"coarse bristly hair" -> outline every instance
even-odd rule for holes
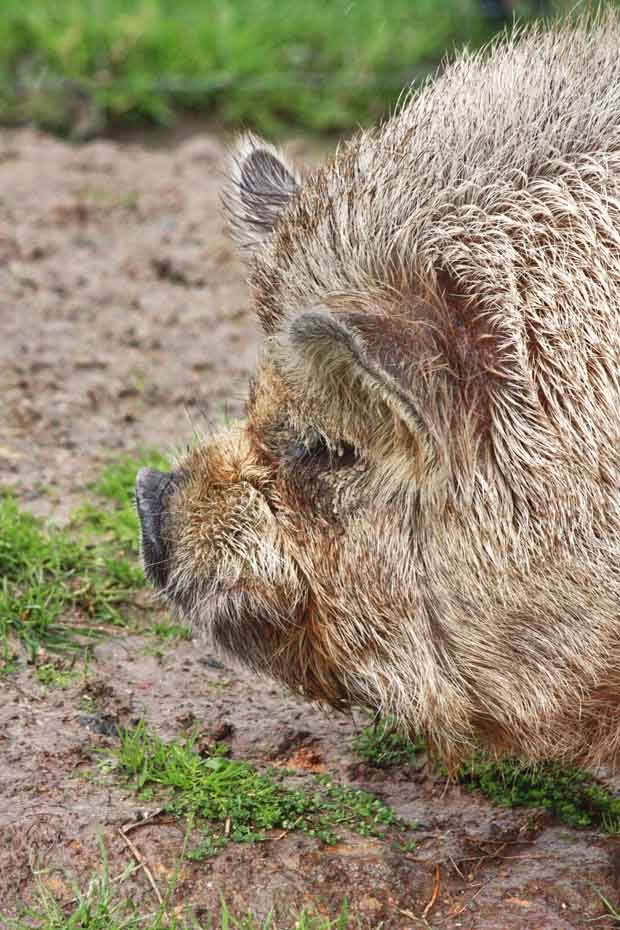
[[[479,54],[462,54],[376,130],[360,132],[324,166],[302,177],[274,148],[253,137],[242,140],[226,202],[235,236],[245,248],[255,306],[265,332],[265,349],[250,391],[247,420],[196,449],[182,463],[183,479],[169,501],[166,595],[231,655],[313,698],[337,707],[365,703],[420,734],[450,763],[478,745],[532,759],[617,762],[620,752],[620,21],[613,11],[593,19],[525,30]]]

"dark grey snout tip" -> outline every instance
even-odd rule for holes
[[[151,468],[143,467],[138,470],[136,481],[136,498],[138,502],[146,501],[156,493],[163,479],[168,478],[170,476]]]
[[[167,498],[174,485],[173,474],[165,473],[143,466],[136,475],[136,505],[141,527],[141,547],[145,572],[150,581],[158,587],[165,588],[168,576],[168,544],[166,536],[167,518],[166,504]]]

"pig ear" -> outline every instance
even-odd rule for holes
[[[299,179],[295,171],[275,148],[257,137],[249,134],[240,139],[233,157],[230,185],[224,196],[224,205],[228,215],[232,234],[242,246],[250,248],[258,246],[270,236],[280,216],[298,188]]]
[[[414,374],[416,356],[415,345],[408,345],[409,338],[390,316],[353,311],[333,313],[322,310],[312,310],[300,314],[288,324],[287,341],[290,349],[302,362],[303,368],[326,395],[334,397],[344,392],[349,397],[357,385],[361,398],[382,402],[422,440],[429,451],[435,446],[432,427],[422,410],[425,387],[422,380]]]

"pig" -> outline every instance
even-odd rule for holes
[[[620,19],[611,13],[524,30],[480,53],[461,53],[417,92],[410,91],[382,126],[359,132],[319,168],[300,170],[273,146],[250,134],[238,144],[224,201],[233,234],[247,260],[251,297],[264,334],[262,353],[248,391],[246,418],[193,445],[168,474],[142,468],[135,485],[145,573],[170,604],[230,657],[323,705],[342,710],[360,705],[395,719],[405,732],[419,734],[450,767],[477,747],[530,760],[554,759],[590,765],[618,763],[620,740]]]

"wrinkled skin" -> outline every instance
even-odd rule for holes
[[[240,145],[227,201],[231,224],[249,259],[254,297],[265,334],[265,349],[248,397],[247,420],[195,447],[169,476],[143,469],[137,480],[145,571],[167,599],[229,654],[305,694],[338,708],[361,703],[394,716],[409,730],[421,732],[448,762],[477,745],[534,758],[616,762],[620,745],[620,263],[620,26],[611,14],[588,32],[581,24],[498,47],[486,61],[463,57],[376,132],[361,133],[324,168],[303,178],[268,144],[248,136]]]

